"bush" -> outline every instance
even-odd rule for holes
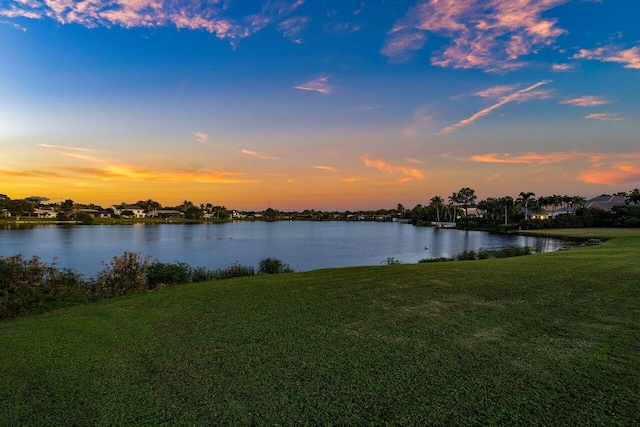
[[[149,265],[146,271],[147,284],[149,288],[154,288],[163,285],[172,285],[192,282],[193,270],[188,264],[182,262],[168,263],[164,263],[157,261],[155,261]]]
[[[84,302],[88,300],[87,286],[80,275],[70,270],[59,270],[53,265],[44,264],[36,255],[29,259],[25,259],[22,254],[6,257],[0,257],[0,318],[5,318],[23,314],[42,312],[56,308]]]
[[[387,257],[386,260],[382,261],[382,264],[389,265],[401,264],[402,263],[401,261],[396,259],[393,257]]]
[[[456,256],[456,259],[460,261],[467,260],[476,260],[476,255],[475,251],[471,250],[467,250],[460,253]]]
[[[212,278],[217,279],[223,279],[246,276],[255,275],[255,268],[252,266],[247,266],[241,265],[237,262],[222,268],[218,269],[212,272]],[[276,271],[277,273],[286,271]]]
[[[442,262],[453,261],[454,259],[455,258],[439,257],[437,258],[429,258],[421,259],[417,262],[420,263],[425,263]]]
[[[110,263],[103,271],[99,273],[95,279],[93,288],[94,296],[99,297],[115,297],[140,292],[147,290],[147,280],[146,273],[150,263],[150,257],[142,258],[139,253],[125,252],[120,256],[115,256]]]
[[[280,260],[276,258],[269,257],[261,260],[259,264],[259,273],[269,274],[290,273],[294,271],[289,265],[284,263]]]

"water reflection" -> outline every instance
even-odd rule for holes
[[[298,272],[322,268],[364,265],[379,265],[391,257],[402,262],[415,263],[424,258],[453,257],[460,252],[479,249],[494,250],[516,246],[529,246],[536,252],[554,251],[562,247],[562,242],[554,239],[519,236],[494,235],[483,232],[417,227],[395,223],[299,222],[237,222],[221,224],[98,225],[86,226],[39,225],[21,226],[5,225],[0,232],[0,255],[6,256],[21,253],[26,256],[37,255],[45,262],[56,260],[58,267],[74,269],[89,276],[97,273],[115,256],[127,251],[149,255],[163,262],[185,262],[195,267],[220,268],[235,262],[256,266],[261,259],[275,256],[288,263]]]

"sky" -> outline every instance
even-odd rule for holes
[[[589,197],[640,188],[640,1],[625,0],[0,0],[0,192],[14,199],[35,196],[103,205],[152,199],[170,207],[186,200],[244,210],[358,210],[426,205],[436,194],[445,198],[464,187],[473,187],[479,199],[533,192],[539,196],[557,194]]]

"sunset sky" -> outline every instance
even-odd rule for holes
[[[640,2],[633,0],[215,0],[0,0],[0,192],[16,199],[35,195],[104,205],[150,199],[169,206],[188,200],[246,210],[279,209],[351,210],[427,204],[434,195],[447,196],[463,187],[472,187],[480,199],[534,191],[538,196],[556,194],[591,196],[640,188]]]

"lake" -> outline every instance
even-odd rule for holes
[[[236,262],[257,267],[260,260],[269,257],[275,257],[290,265],[296,272],[324,268],[386,264],[387,259],[391,257],[403,263],[415,263],[424,258],[452,257],[465,250],[494,250],[506,247],[529,246],[536,252],[551,252],[563,247],[561,241],[545,238],[491,234],[484,232],[419,227],[397,223],[357,222],[250,222],[242,221],[218,224],[98,225],[83,226],[43,225],[0,229],[0,255],[5,256],[21,253],[28,257],[36,255],[49,264],[55,261],[58,268],[69,268],[86,275],[95,275],[115,256],[127,251],[143,253],[163,262],[185,262],[193,267],[220,268]]]

